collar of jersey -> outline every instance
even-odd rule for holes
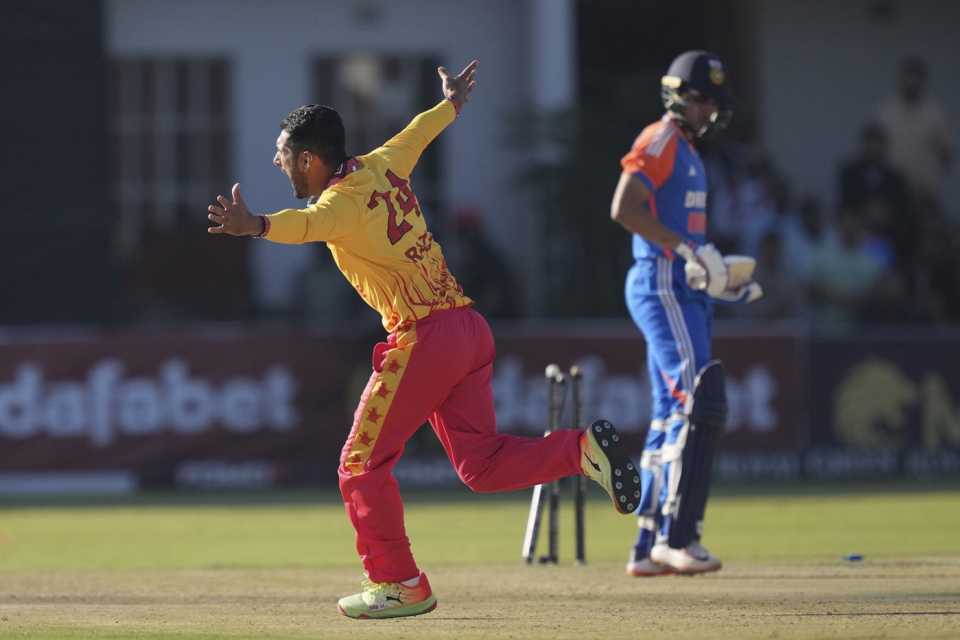
[[[362,168],[362,165],[356,157],[351,157],[346,160],[340,165],[335,173],[331,177],[324,189],[330,188],[341,181],[352,173]]]

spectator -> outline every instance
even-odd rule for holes
[[[879,285],[883,274],[883,266],[863,250],[864,230],[861,220],[851,215],[842,215],[840,225],[838,243],[832,247],[821,246],[816,252],[811,266],[809,288],[810,299],[814,306],[814,321],[819,328],[829,330],[851,329],[863,310],[869,304]]]
[[[805,302],[802,289],[798,291],[795,280],[790,275],[784,265],[783,243],[780,234],[771,229],[759,239],[756,257],[757,263],[755,274],[758,282],[762,283],[765,296],[750,305],[730,305],[733,315],[746,318],[757,318],[778,319],[798,317]]]
[[[474,209],[466,208],[457,212],[455,242],[457,250],[454,254],[458,258],[456,268],[458,279],[466,295],[474,301],[478,310],[489,318],[513,318],[519,315],[522,296],[517,282],[502,256],[483,231],[480,213]]]
[[[740,252],[750,256],[758,257],[763,239],[767,234],[780,228],[789,219],[797,217],[791,212],[791,198],[789,186],[784,178],[772,179],[766,189],[770,195],[764,199],[763,206],[757,206],[752,209],[744,223]]]
[[[956,249],[960,246],[960,228],[948,218],[942,206],[930,198],[921,198],[917,205],[919,216],[922,222],[922,235],[919,243],[918,262],[919,283],[917,295],[917,307],[921,313],[927,312],[928,316],[940,322],[955,323],[960,322],[960,258]]]
[[[815,259],[822,252],[829,252],[835,250],[837,243],[836,233],[825,219],[820,201],[812,196],[806,196],[800,202],[798,215],[789,214],[781,223],[779,229],[783,255],[783,265],[785,273],[805,287],[809,282]]]
[[[774,194],[776,179],[772,163],[768,155],[764,152],[756,150],[746,160],[744,179],[738,184],[735,196],[735,204],[739,217],[736,232],[740,240],[737,252],[746,253],[748,248],[743,242],[749,227],[761,228],[775,217],[776,205],[774,199]],[[752,249],[755,253],[760,234],[755,234]]]
[[[902,212],[906,210],[908,205],[907,187],[902,176],[893,168],[888,159],[888,132],[878,123],[873,122],[865,124],[861,131],[859,153],[842,167],[840,173],[840,206],[847,210],[857,209],[876,199],[883,200],[896,211]]]
[[[737,249],[741,219],[736,196],[739,183],[742,178],[743,151],[740,145],[728,144],[719,144],[713,141],[702,141],[703,150],[702,157],[708,180],[708,203],[707,215],[708,231],[707,235],[722,253],[735,253]]]
[[[922,58],[912,57],[901,61],[897,94],[882,104],[877,117],[888,133],[890,145],[890,161],[903,175],[914,194],[933,198],[941,203],[945,175],[952,161],[951,135],[944,112],[939,103],[928,96],[928,70],[926,62]]]
[[[907,186],[901,175],[887,161],[888,138],[886,130],[878,123],[869,123],[861,130],[861,145],[858,155],[842,166],[839,180],[841,209],[860,218],[868,234],[867,243],[874,254],[889,267],[895,267],[906,284],[911,284],[915,281],[914,268],[917,240],[917,224],[911,212]]]

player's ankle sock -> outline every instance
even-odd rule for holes
[[[401,581],[401,585],[402,584],[407,587],[415,587],[419,585],[420,579],[420,574],[414,577],[406,580]]]
[[[638,560],[649,556],[650,550],[655,542],[657,525],[655,518],[641,516],[638,523],[639,529],[637,540],[634,549],[634,557]]]

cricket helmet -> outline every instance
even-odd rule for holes
[[[661,78],[661,95],[665,108],[679,120],[684,121],[684,109],[691,99],[702,98],[712,99],[717,103],[718,109],[708,125],[695,133],[699,136],[725,128],[732,117],[733,109],[733,98],[728,86],[728,80],[724,64],[716,54],[701,50],[692,50],[681,54],[672,62],[666,74]]]

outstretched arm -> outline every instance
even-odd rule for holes
[[[438,67],[438,73],[442,80],[442,90],[445,98],[440,104],[416,116],[407,127],[384,144],[381,148],[389,158],[391,165],[395,172],[404,177],[409,176],[426,147],[452,122],[468,100],[473,89],[476,85],[475,74],[479,61],[473,60],[458,76],[451,76],[444,67]]]
[[[324,200],[310,204],[304,209],[286,209],[270,215],[255,215],[250,212],[240,193],[240,184],[234,184],[232,191],[232,200],[221,195],[217,196],[217,204],[208,205],[208,218],[213,225],[207,228],[208,233],[260,237],[276,242],[288,244],[297,244],[320,241],[324,242],[335,241],[353,232],[358,220],[352,199]]]

